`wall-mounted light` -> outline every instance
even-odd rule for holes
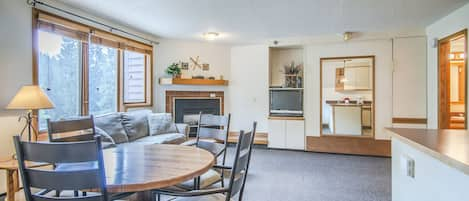
[[[207,32],[203,34],[204,39],[207,40],[215,40],[219,35],[219,33],[215,32]]]

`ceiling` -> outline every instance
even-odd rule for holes
[[[469,0],[132,0],[58,0],[65,4],[104,19],[113,21],[139,31],[160,37],[182,39],[201,40],[204,32],[212,31],[219,32],[220,36],[216,41],[230,43],[250,43],[280,38],[290,38],[337,34],[347,31],[366,33],[422,29],[433,22],[469,2]]]

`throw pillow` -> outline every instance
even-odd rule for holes
[[[111,113],[107,114],[95,117],[95,125],[104,131],[111,136],[115,143],[118,144],[126,142],[128,142],[128,138],[124,128],[121,122],[121,113]]]
[[[169,113],[151,113],[153,114],[149,114],[147,118],[148,118],[149,130],[150,135],[156,135],[170,133],[177,133],[177,129],[175,125],[172,120],[171,114]]]
[[[102,136],[102,141],[105,142],[112,142],[110,143],[115,144],[114,140],[110,135],[100,128],[95,126],[95,135],[99,135]]]
[[[147,116],[153,112],[150,110],[136,110],[134,111],[122,113],[122,123],[126,131],[129,141],[133,141],[135,140],[149,135],[149,128],[148,123]]]

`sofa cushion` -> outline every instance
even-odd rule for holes
[[[128,142],[128,138],[125,130],[121,122],[121,113],[111,113],[107,114],[95,117],[95,126],[101,129],[106,132],[109,136],[111,136],[115,143],[117,144],[121,143]]]
[[[136,110],[134,111],[122,113],[122,124],[124,127],[126,131],[129,141],[133,141],[135,140],[149,135],[149,128],[148,123],[147,116],[152,113],[151,110]]]
[[[153,113],[148,115],[149,133],[151,135],[157,135],[169,133],[176,133],[178,132],[176,127],[172,120],[171,114],[169,113]]]
[[[166,134],[163,134],[151,136],[144,137],[139,139],[135,141],[136,143],[155,144],[179,144],[185,141],[185,135],[180,133],[170,133]]]

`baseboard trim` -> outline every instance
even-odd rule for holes
[[[392,118],[392,123],[399,124],[427,124],[427,119],[425,118],[401,118],[396,117]]]
[[[306,136],[307,146],[306,150],[314,152],[335,153],[345,154],[360,155],[374,156],[378,156],[391,157],[391,140],[380,140],[365,138],[351,138],[347,137],[325,136],[318,137],[312,136]]]

